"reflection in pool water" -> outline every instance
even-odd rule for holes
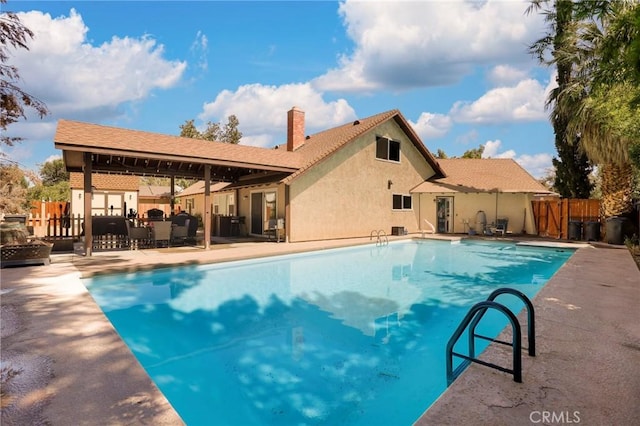
[[[407,241],[381,246],[366,246],[221,264],[162,269],[151,272],[96,277],[86,282],[88,289],[129,347],[187,424],[245,425],[254,424],[326,424],[335,425],[412,424],[446,388],[444,352],[448,339],[468,309],[498,287],[515,287],[532,298],[573,252],[569,250],[522,247],[506,243],[473,242]],[[488,313],[477,331],[494,336],[506,325],[504,318]],[[517,312],[522,308],[518,300],[499,300]]]

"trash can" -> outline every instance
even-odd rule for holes
[[[623,236],[623,225],[627,218],[618,216],[614,216],[606,219],[606,243],[611,244],[621,245],[624,243]]]
[[[588,241],[600,241],[600,222],[596,221],[590,221],[586,222],[584,232],[584,239]]]
[[[582,225],[583,225],[581,221],[569,221],[568,238],[568,239],[573,240],[580,240],[582,236]]]

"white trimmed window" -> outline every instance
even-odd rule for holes
[[[412,210],[412,196],[404,194],[393,194],[393,198],[392,205],[393,210]]]
[[[400,142],[389,139],[385,137],[377,136],[376,141],[376,158],[396,162],[400,162]]]

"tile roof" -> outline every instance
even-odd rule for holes
[[[204,193],[204,181],[201,180],[196,182],[183,190],[183,191],[175,195],[178,197],[182,197],[195,195]],[[231,184],[227,182],[219,182],[210,184],[210,192],[220,191],[224,189]]]
[[[553,194],[533,177],[525,169],[512,159],[466,159],[459,158],[455,159],[439,159],[438,162],[447,174],[445,178],[430,179],[414,188],[411,192],[417,193],[424,192],[497,192]]]
[[[88,151],[108,154],[132,156],[147,156],[153,158],[173,158],[177,160],[204,163],[220,161],[227,163],[238,163],[246,167],[257,166],[269,166],[294,170],[299,168],[301,164],[301,158],[299,154],[279,150],[236,144],[209,141],[113,127],[67,120],[59,120],[54,140],[56,148],[73,151]]]
[[[139,188],[139,197],[154,198],[171,197],[171,189],[170,185],[151,185],[141,184]],[[176,195],[179,194],[181,188],[179,186],[175,186],[174,189]]]
[[[287,176],[272,177],[277,181],[288,183],[319,162],[332,155],[349,143],[388,120],[393,120],[408,136],[418,150],[432,167],[439,178],[444,176],[442,169],[435,158],[424,145],[411,126],[397,109],[394,109],[323,131],[306,137],[304,144],[294,151],[287,151],[285,144],[272,149],[207,141],[66,120],[60,120],[54,138],[56,147],[65,151],[65,162],[68,169],[79,170],[82,166],[82,152],[90,152],[94,154],[94,161],[101,156],[100,170],[94,165],[94,174],[102,170],[122,173],[137,166],[124,163],[126,157],[136,165],[139,159],[154,158],[165,162],[153,168],[170,167],[172,163],[207,164],[215,164],[225,170],[229,167],[242,167],[248,169],[247,180],[239,179],[236,186],[259,182],[258,177],[268,178],[268,173],[291,173]],[[252,173],[255,169],[264,171],[264,175]],[[154,174],[139,166],[139,170]]]
[[[131,175],[117,175],[94,173],[91,175],[92,181],[92,186],[101,191],[108,190],[138,191],[140,186],[140,177]],[[83,189],[84,183],[83,173],[75,172],[70,172],[70,187],[73,189]]]
[[[350,142],[388,120],[394,119],[407,134],[418,149],[435,170],[437,175],[443,175],[437,161],[424,145],[413,129],[402,115],[399,110],[394,109],[336,127],[306,137],[304,144],[294,151],[302,156],[302,164],[299,170],[281,180],[286,183],[291,181],[319,162],[328,157]],[[286,144],[278,145],[278,149],[286,150]]]

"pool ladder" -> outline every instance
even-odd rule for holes
[[[485,301],[479,302],[472,307],[462,321],[448,342],[446,350],[446,364],[447,386],[451,384],[462,372],[472,362],[496,369],[500,371],[512,374],[515,382],[522,383],[522,364],[521,355],[522,349],[520,324],[517,318],[511,310],[505,306],[494,301],[496,297],[502,294],[510,294],[516,296],[522,300],[527,307],[528,352],[529,356],[535,356],[535,326],[534,309],[530,300],[520,291],[509,288],[501,288],[492,292]],[[512,329],[512,343],[506,342],[477,334],[475,330],[478,324],[488,309],[494,309],[502,313],[509,319]],[[513,347],[513,368],[510,369],[478,359],[475,355],[475,338],[478,338]],[[467,327],[469,327],[468,337],[469,355],[464,355],[453,351],[454,346]],[[461,357],[464,361],[453,371],[453,356]]]
[[[376,246],[381,245],[387,245],[389,244],[388,237],[386,233],[383,229],[378,229],[380,230],[372,230],[370,234],[370,239],[371,241],[375,235],[376,238]]]

